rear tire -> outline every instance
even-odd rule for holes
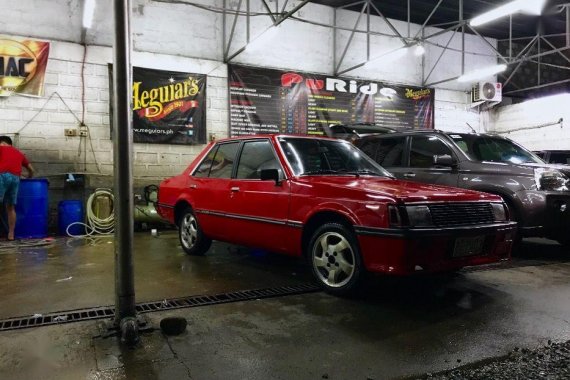
[[[179,221],[179,237],[180,243],[184,251],[189,255],[193,255],[200,256],[205,254],[211,245],[212,241],[204,235],[191,208],[187,207],[183,212]]]
[[[307,253],[313,274],[321,287],[330,294],[341,296],[352,294],[358,287],[361,282],[364,270],[358,244],[355,236],[353,232],[343,225],[336,223],[325,223],[314,232],[310,240]]]

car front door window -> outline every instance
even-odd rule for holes
[[[453,154],[450,148],[438,138],[434,136],[422,136],[418,137],[413,137],[410,153],[410,166],[417,168],[427,168],[434,167],[434,156],[449,155],[453,157]]]

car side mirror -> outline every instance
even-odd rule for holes
[[[433,164],[437,166],[440,166],[453,167],[457,165],[457,161],[450,155],[434,155],[433,158]]]
[[[281,184],[280,183],[279,171],[276,169],[264,169],[260,171],[260,179],[263,181],[271,180],[275,181],[276,186],[277,185]]]

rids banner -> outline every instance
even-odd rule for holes
[[[230,109],[230,135],[234,136],[258,133],[281,133],[323,135],[328,124],[347,123],[373,123],[381,126],[394,127],[406,127],[418,129],[434,129],[434,89],[392,84],[383,82],[359,80],[299,72],[275,70],[234,65],[229,65]]]
[[[132,95],[133,117],[133,142],[138,143],[185,144],[206,144],[206,75],[180,72],[176,72],[134,67],[133,72],[133,88]]]
[[[9,96],[14,93],[33,96],[42,96],[44,92],[44,80],[48,59],[50,44],[47,42],[0,36],[0,96]]]

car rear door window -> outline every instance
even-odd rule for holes
[[[213,158],[208,177],[213,178],[231,178],[232,173],[233,165],[239,145],[239,142],[234,142],[221,144],[217,150]]]
[[[269,140],[261,140],[257,141],[251,141],[245,142],[243,148],[239,161],[237,172],[237,179],[261,179],[260,174],[262,170],[271,169],[277,169],[281,174],[281,167]]]
[[[424,168],[433,167],[433,157],[436,155],[448,155],[453,156],[451,149],[442,141],[438,137],[432,136],[413,136],[410,153],[410,166],[415,167]]]
[[[403,158],[406,137],[393,137],[391,138],[380,138],[371,140],[370,147],[365,147],[363,144],[363,151],[384,167],[399,167],[404,165]]]

